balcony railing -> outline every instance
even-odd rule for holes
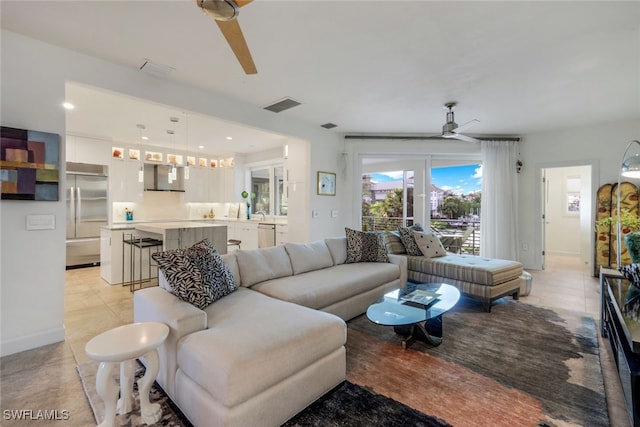
[[[466,221],[442,219],[434,219],[431,223],[431,229],[441,234],[450,236],[457,235],[462,236],[467,227],[473,227],[474,229],[470,236],[463,242],[460,248],[460,253],[479,255],[480,245],[480,221]],[[396,230],[401,226],[410,226],[414,224],[414,218],[388,217],[384,217],[362,216],[362,226],[364,231],[391,231]]]

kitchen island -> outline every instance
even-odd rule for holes
[[[131,246],[123,243],[124,240],[130,240],[132,236],[149,237],[163,241],[162,251],[188,247],[206,238],[211,242],[220,254],[225,254],[227,250],[227,224],[194,221],[150,222],[134,222],[120,223],[101,227],[100,275],[109,284],[117,284],[126,283],[130,280],[132,267],[138,272],[142,272],[142,279],[148,279],[150,273],[148,268],[150,252],[146,250],[142,251],[142,259],[137,256],[131,258]],[[140,271],[140,263],[144,267]],[[135,266],[131,263],[135,261]]]
[[[150,223],[143,223],[135,225],[136,234],[146,237],[152,237],[163,241],[163,251],[189,247],[205,239],[209,240],[220,254],[226,254],[227,250],[227,226],[220,224],[192,221],[186,221],[184,222]]]

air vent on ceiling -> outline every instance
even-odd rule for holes
[[[281,112],[288,109],[301,105],[301,103],[291,98],[284,98],[281,100],[277,101],[274,103],[266,106],[264,109],[277,113]]]
[[[145,58],[142,64],[139,68],[142,71],[157,77],[168,77],[176,69],[169,66],[155,62]]]
[[[320,126],[326,129],[331,129],[336,127],[339,126],[333,123],[329,122],[321,125]]]

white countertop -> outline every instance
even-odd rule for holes
[[[153,223],[143,223],[135,225],[135,229],[148,232],[155,233],[163,234],[167,230],[177,229],[196,228],[223,227],[227,226],[223,224],[208,223],[204,222],[190,221],[186,221],[182,222],[178,221],[179,222]]]

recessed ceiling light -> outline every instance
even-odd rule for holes
[[[141,139],[145,140],[149,140],[149,137],[147,136],[142,136]]]
[[[72,103],[68,102],[64,102],[63,105],[64,108],[68,110],[73,110],[75,107]]]
[[[204,145],[199,145],[198,148],[200,149],[204,149],[205,148]]]
[[[226,138],[227,140],[231,140],[234,139],[230,136],[227,136]]]

